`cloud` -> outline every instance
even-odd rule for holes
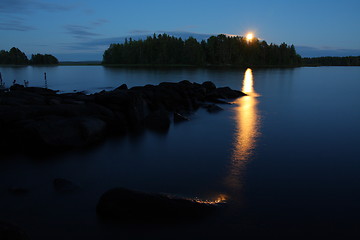
[[[151,36],[155,33],[153,31],[141,30],[133,30],[128,33],[133,33],[126,36],[113,37],[107,38],[93,38],[99,35],[89,31],[90,28],[81,26],[73,25],[66,26],[69,33],[71,33],[78,38],[83,40],[79,41],[81,42],[63,44],[64,51],[76,52],[76,55],[63,54],[63,58],[69,60],[70,55],[71,57],[77,56],[72,60],[96,60],[101,61],[103,52],[108,48],[110,44],[117,43],[121,43],[125,42],[126,37],[128,40],[130,37],[134,40],[145,39],[149,36]],[[185,39],[191,36],[195,38],[199,41],[209,38],[213,34],[206,34],[190,32],[176,31],[156,31],[155,34],[161,34],[165,33],[172,36],[179,37]],[[91,55],[94,58],[90,58]],[[135,34],[140,33],[142,34]]]
[[[105,47],[107,48],[110,44],[115,43],[123,43],[127,37],[128,40],[130,37],[134,40],[146,39],[148,36],[152,36],[155,32],[135,30],[131,33],[138,33],[140,32],[145,34],[133,34],[125,36],[114,37],[108,38],[90,38],[76,45],[83,48],[94,48]],[[155,34],[161,34],[165,33],[172,36],[179,37],[185,39],[191,36],[199,40],[203,40],[209,38],[212,34],[206,34],[187,32],[167,31],[169,32],[163,31],[156,31]],[[83,34],[90,37],[100,35],[88,32],[89,27],[83,27],[70,24],[71,28],[67,30],[71,30],[72,34],[77,35]]]
[[[162,34],[165,33],[172,36],[179,38],[186,39],[190,37],[192,37],[198,40],[198,41],[205,40],[212,36],[213,35],[218,35],[216,34],[206,34],[193,32],[183,31],[157,31],[154,33],[158,34]]]
[[[46,1],[36,0],[0,0],[2,1],[0,7],[0,13],[18,14],[25,13],[38,10],[55,11],[65,11],[70,10],[74,7],[73,6],[61,4],[54,3],[50,3]]]
[[[107,19],[105,19],[101,18],[103,19],[98,19],[92,22],[91,24],[94,26],[100,26],[105,24],[109,22]]]
[[[135,35],[146,34],[152,34],[153,32],[146,30],[134,30],[127,32],[131,35]]]
[[[29,18],[33,12],[40,11],[54,12],[61,11],[67,11],[73,9],[74,6],[63,4],[54,3],[50,3],[44,0],[1,0],[0,9],[0,30],[15,31],[27,31],[37,29],[34,27],[26,24],[27,21],[23,18]]]
[[[82,51],[86,50],[94,52],[99,51],[103,51],[107,49],[110,44],[117,43],[123,43],[127,39],[131,38],[134,40],[146,39],[149,36],[153,36],[154,32],[143,30],[135,30],[130,33],[144,33],[142,34],[133,34],[125,36],[114,37],[106,38],[93,38],[101,35],[88,31],[92,28],[83,26],[75,25],[67,25],[65,27],[68,32],[73,35],[77,38],[83,41],[76,43],[63,45],[66,50],[77,50]],[[172,31],[156,31],[155,33],[156,35],[165,33],[172,36],[179,37],[185,39],[191,36],[195,38],[200,41],[209,38],[212,34],[205,34],[188,32]]]
[[[91,28],[86,26],[74,25],[67,25],[65,26],[64,26],[67,32],[72,35],[76,38],[81,39],[86,39],[92,37],[99,36],[101,35],[90,31]]]
[[[117,39],[125,40],[125,38],[130,38],[130,37],[137,40],[138,39],[145,39],[149,36],[153,36],[154,32],[156,35],[165,33],[167,34],[178,38],[187,39],[187,38],[192,37],[196,38],[198,41],[205,40],[214,34],[206,34],[193,32],[185,31],[173,31],[159,30],[155,31],[143,30],[133,30],[131,31],[130,31],[128,36],[117,37],[119,38]]]
[[[0,30],[21,31],[27,31],[34,30],[37,28],[24,24],[25,20],[21,18],[14,18],[10,19],[0,19]]]
[[[347,49],[328,47],[321,47],[301,46],[296,46],[296,50],[298,54],[299,54],[303,57],[315,57],[332,56],[336,57],[351,56],[360,56],[360,49]]]

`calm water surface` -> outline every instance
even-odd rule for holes
[[[237,99],[233,105],[222,106],[225,110],[215,115],[201,110],[193,114],[190,122],[171,126],[167,134],[162,135],[146,132],[141,135],[112,139],[91,150],[71,153],[39,159],[19,155],[3,158],[0,164],[0,220],[16,223],[28,232],[33,239],[46,239],[50,235],[56,235],[55,239],[125,235],[138,236],[134,232],[139,226],[110,226],[99,223],[96,218],[95,207],[99,196],[108,189],[119,186],[145,191],[166,193],[193,198],[214,200],[225,195],[229,204],[223,214],[199,225],[166,228],[166,234],[196,232],[198,236],[212,235],[227,236],[250,234],[261,235],[278,235],[282,233],[290,235],[359,235],[360,213],[358,206],[360,199],[360,150],[359,146],[360,126],[360,67],[326,67],[316,68],[235,70],[213,69],[140,69],[106,68],[98,66],[55,67],[0,68],[3,77],[8,87],[14,79],[18,81],[29,80],[31,86],[44,86],[43,72],[47,72],[49,88],[58,89],[65,92],[85,90],[90,93],[104,89],[111,89],[125,83],[131,86],[159,83],[165,81],[177,82],[186,79],[193,82],[213,81],[217,86],[227,86],[247,92],[249,96]],[[63,196],[52,189],[52,180],[58,177],[68,178],[82,187],[80,192]],[[18,186],[28,188],[30,192],[23,196],[12,196],[7,193],[7,187]],[[147,237],[156,236],[164,232],[164,228],[150,227],[147,232]]]

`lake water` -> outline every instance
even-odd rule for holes
[[[90,93],[113,88],[125,83],[130,87],[167,81],[176,82],[186,79],[192,82],[212,81],[218,86],[226,86],[246,92],[250,95],[237,99],[234,104],[221,106],[226,110],[216,114],[210,114],[202,110],[195,112],[189,122],[173,125],[167,133],[162,135],[146,132],[140,135],[111,139],[91,150],[72,152],[40,159],[19,155],[3,157],[0,163],[0,220],[15,223],[22,228],[34,239],[63,239],[112,237],[116,236],[158,238],[195,236],[199,237],[257,235],[271,236],[284,235],[335,235],[344,236],[359,235],[360,219],[360,150],[359,146],[360,126],[360,67],[333,67],[278,69],[170,69],[108,68],[100,66],[59,66],[55,67],[0,67],[0,71],[8,87],[15,78],[19,83],[28,80],[31,86],[44,86],[43,72],[47,73],[48,87],[66,92],[85,90]],[[221,214],[196,225],[168,226],[111,226],[98,222],[95,212],[95,206],[101,194],[112,187],[125,187],[142,191],[166,193],[179,196],[212,200],[225,196],[229,204]],[[52,187],[52,180],[58,177],[69,179],[81,186],[80,192],[64,195],[56,193]],[[28,188],[29,192],[21,196],[10,195],[6,189],[13,186]]]

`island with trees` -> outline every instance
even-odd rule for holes
[[[297,54],[294,45],[290,46],[284,43],[277,45],[268,43],[255,38],[250,41],[244,37],[236,36],[230,36],[222,34],[217,36],[212,36],[206,40],[199,41],[192,37],[185,40],[165,34],[154,35],[148,37],[144,40],[134,40],[131,38],[123,43],[111,44],[107,50],[103,53],[103,64],[129,64],[152,65],[182,65],[205,66],[242,66],[246,67],[263,66],[299,66],[301,63],[301,56]]]
[[[32,54],[31,59],[29,60],[25,53],[20,50],[20,49],[14,47],[9,50],[10,51],[1,50],[0,53],[0,64],[7,65],[47,65],[58,64],[59,62],[57,58],[52,55],[48,54]]]
[[[245,37],[239,36],[231,36],[223,34],[212,36],[205,40],[199,41],[192,36],[184,40],[164,33],[158,35],[154,34],[144,39],[135,40],[131,38],[127,39],[122,43],[113,43],[104,51],[103,56],[102,63],[97,61],[75,62],[62,62],[63,65],[107,65],[128,66],[132,65],[141,66],[186,66],[209,67],[214,66],[257,67],[290,67],[313,66],[360,66],[360,56],[333,57],[329,56],[323,57],[301,57],[296,51],[295,46],[284,43],[277,45],[255,38],[250,40]],[[16,47],[12,47],[9,51],[4,50],[0,50],[0,65],[54,65],[59,64],[58,60],[55,56],[48,54],[32,54],[29,60],[27,55]]]

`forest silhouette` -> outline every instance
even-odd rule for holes
[[[124,43],[111,44],[108,49],[104,51],[102,64],[135,65],[177,65],[200,66],[230,66],[253,67],[272,67],[283,66],[287,67],[308,66],[360,66],[360,56],[334,57],[329,56],[325,57],[302,58],[296,51],[294,45],[288,45],[285,43],[278,45],[268,43],[255,38],[250,41],[244,37],[238,36],[228,36],[223,34],[216,36],[212,36],[206,40],[199,41],[192,37],[186,39],[178,38],[165,34],[149,36],[144,40],[125,39]],[[58,60],[55,56],[48,54],[32,54],[29,60],[26,54],[16,47],[12,47],[9,51],[0,50],[0,65],[44,65],[59,64]]]
[[[294,45],[289,46],[285,42],[279,45],[273,44],[269,44],[265,41],[261,41],[255,38],[250,41],[243,37],[239,36],[228,36],[223,34],[216,36],[212,36],[206,40],[199,42],[194,38],[190,37],[185,40],[165,34],[154,35],[141,40],[126,39],[124,43],[111,44],[107,50],[103,53],[103,64],[144,64],[167,65],[177,64],[203,66],[211,65],[216,66],[224,66],[228,65],[241,66],[296,66],[301,64],[301,56],[297,54]]]
[[[360,56],[348,56],[346,57],[325,57],[307,58],[303,58],[302,61],[302,65],[307,66],[360,66]]]
[[[9,51],[1,50],[0,53],[0,64],[23,65],[32,64],[30,65],[47,64],[58,64],[59,62],[57,58],[52,55],[46,54],[32,54],[30,61],[26,56],[27,55],[17,48],[13,47]]]

